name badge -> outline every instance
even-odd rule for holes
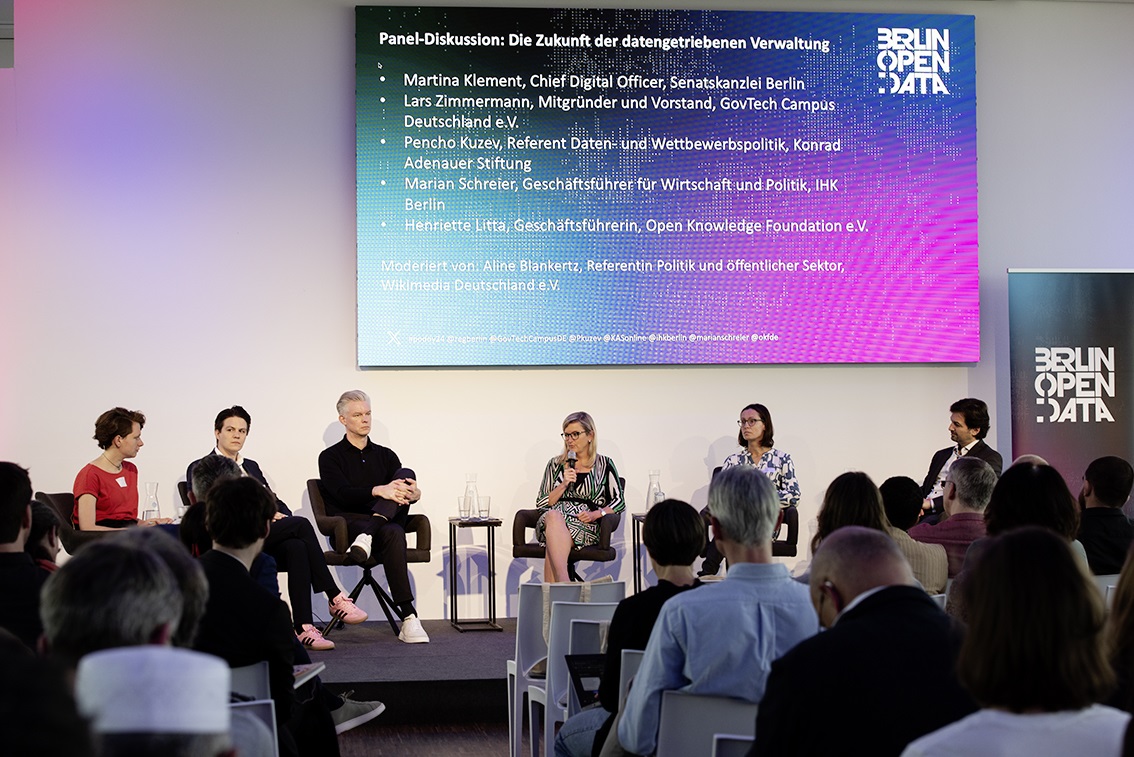
[[[121,476],[116,479],[117,484],[122,488],[127,488],[127,482],[124,476]]]

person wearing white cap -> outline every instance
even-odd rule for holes
[[[122,754],[179,757],[186,755],[218,756],[235,754],[231,744],[229,694],[232,679],[228,665],[219,658],[190,650],[154,645],[146,645],[104,650],[88,654],[79,661],[75,689],[79,712],[90,720],[92,729],[101,746],[100,756],[111,757]]]

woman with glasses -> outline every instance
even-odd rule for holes
[[[572,547],[593,545],[599,538],[599,521],[603,516],[624,511],[623,491],[616,467],[611,459],[597,454],[597,443],[594,420],[586,412],[576,412],[567,416],[562,425],[564,450],[547,462],[536,503],[538,508],[545,511],[536,524],[536,538],[545,548],[544,579],[548,582],[568,582],[568,557]]]
[[[743,465],[755,467],[764,472],[774,484],[782,507],[797,505],[800,499],[800,489],[792,460],[789,454],[773,447],[774,426],[769,411],[763,404],[755,403],[748,405],[742,410],[738,422],[738,443],[741,449],[727,457],[722,464],[722,469]],[[719,570],[722,557],[714,544],[710,542],[706,550],[706,558],[698,575],[715,575]],[[708,508],[701,512],[708,523]]]

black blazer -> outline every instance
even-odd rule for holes
[[[929,469],[922,485],[922,497],[928,496],[945,464],[951,457],[956,447],[952,446],[938,451],[933,455]],[[990,464],[998,478],[1002,472],[1003,464],[1002,456],[982,440],[979,440],[965,456],[974,456]],[[935,511],[940,509],[940,498],[934,498]]]
[[[251,477],[258,481],[271,492],[276,501],[278,511],[288,516],[292,515],[292,511],[278,497],[271,489],[264,474],[256,462],[245,457],[241,463],[246,473]],[[189,464],[186,471],[186,480],[192,489],[192,473],[196,465],[200,462],[201,458]],[[215,454],[215,452],[211,452],[208,454]]]
[[[773,661],[764,696],[758,708],[753,755],[899,755],[911,741],[976,711],[976,705],[958,683],[953,668],[962,638],[960,628],[922,589],[906,586],[891,586],[872,594],[840,618],[833,628],[803,641],[781,658]]]

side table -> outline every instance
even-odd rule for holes
[[[449,550],[450,558],[449,579],[450,601],[450,624],[459,631],[483,631],[487,630],[504,631],[496,621],[495,574],[495,529],[501,525],[502,520],[494,518],[481,519],[475,518],[464,519],[458,518],[449,518]],[[458,617],[457,600],[457,528],[485,528],[487,533],[488,581],[488,618],[482,619],[460,621]]]

